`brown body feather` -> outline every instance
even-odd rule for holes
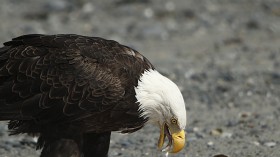
[[[95,37],[90,37],[75,35],[25,35],[4,43],[4,47],[0,49],[0,120],[10,120],[9,127],[13,134],[24,133],[41,134],[38,143],[38,147],[49,147],[55,141],[62,139],[68,139],[76,141],[78,147],[83,147],[84,135],[89,133],[100,134],[113,131],[132,132],[141,128],[144,124],[146,120],[139,117],[138,106],[136,102],[134,87],[137,86],[138,79],[144,71],[153,67],[146,58],[136,51],[130,48],[113,41]]]

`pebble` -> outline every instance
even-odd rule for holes
[[[246,23],[246,27],[249,29],[254,29],[255,30],[260,28],[260,25],[258,21],[254,20],[250,20]]]
[[[257,141],[252,141],[252,145],[253,144],[257,146],[260,146],[260,143]]]
[[[143,13],[146,18],[152,18],[154,15],[154,11],[150,8],[146,8]]]
[[[170,12],[175,10],[176,8],[175,4],[173,3],[175,2],[169,1],[166,3],[165,2],[165,6],[166,10],[170,11]]]
[[[83,12],[88,14],[93,12],[95,9],[95,7],[91,4],[93,3],[86,3],[85,5],[84,3],[82,10]]]
[[[183,11],[183,14],[185,18],[189,19],[193,19],[197,16],[196,15],[194,11],[190,9],[187,9]]]
[[[276,145],[276,143],[274,142],[268,142],[264,143],[265,146],[270,147],[275,147]]]
[[[61,0],[49,0],[51,1],[46,1],[46,3],[44,7],[46,10],[51,11],[59,11],[70,10],[71,8],[70,2],[69,1]]]
[[[233,134],[230,132],[223,132],[221,136],[221,137],[226,138],[231,138]]]
[[[247,118],[251,116],[253,114],[250,112],[243,112],[239,113],[238,117],[243,118]]]
[[[218,128],[214,129],[210,131],[210,135],[215,136],[222,136],[220,135],[224,132],[223,131],[221,128]]]
[[[214,144],[214,142],[213,141],[209,141],[207,144],[207,146],[213,146]]]
[[[194,127],[193,130],[195,132],[199,132],[200,129],[198,127]]]
[[[222,154],[218,154],[216,155],[212,156],[214,157],[229,157],[229,156]]]
[[[188,71],[186,71],[184,75],[186,79],[192,78],[190,77],[195,74],[195,73],[194,69],[188,69]]]

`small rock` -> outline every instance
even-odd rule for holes
[[[247,96],[252,96],[253,94],[253,92],[251,91],[247,91]]]
[[[59,0],[50,0],[52,1],[47,1],[47,2],[44,7],[46,10],[51,11],[62,11],[69,10],[73,9],[69,1]]]
[[[21,145],[25,145],[33,147],[36,147],[36,143],[37,142],[33,141],[34,140],[29,138],[25,138],[23,139],[19,142]]]
[[[184,75],[186,79],[189,79],[194,73],[195,75],[195,73],[194,69],[188,69],[190,70],[186,71]]]
[[[252,141],[252,145],[253,144],[257,146],[260,146],[260,143],[257,141]]]
[[[238,125],[238,122],[236,121],[230,120],[226,123],[226,127],[233,127]]]
[[[223,132],[225,133],[222,133],[221,137],[226,138],[231,138],[232,137],[232,133],[228,132]]]
[[[146,8],[143,13],[146,18],[152,18],[154,15],[154,11],[150,8]]]
[[[187,9],[183,11],[183,16],[188,19],[193,19],[197,16],[196,15],[194,11],[190,9]]]
[[[233,102],[229,102],[227,105],[228,107],[233,108],[235,107],[235,104]]]
[[[84,13],[88,13],[88,14],[93,12],[95,9],[95,7],[91,4],[93,3],[86,3],[85,5],[84,3],[82,10]]]
[[[198,127],[194,127],[193,130],[193,132],[199,132],[200,129]]]
[[[218,154],[216,155],[212,156],[214,157],[229,157],[229,156],[222,154]]]
[[[267,142],[263,144],[268,147],[272,147],[276,146],[276,143],[274,142]]]
[[[143,0],[139,1],[131,0],[119,0],[114,2],[116,3],[114,4],[119,5],[126,5],[136,3],[141,3],[145,4],[150,3],[150,0]]]
[[[206,79],[208,78],[206,77],[208,77],[206,73],[202,72],[203,73],[196,73],[192,74],[190,78],[193,80],[200,82],[201,82]]]
[[[170,1],[168,1],[165,5],[166,10],[170,11],[170,12],[175,10],[176,6],[175,6],[174,2]]]
[[[217,129],[214,129],[210,131],[210,135],[216,136],[220,136],[223,132],[224,131],[220,128],[215,128]]]
[[[251,116],[253,114],[250,112],[243,112],[238,114],[240,115],[237,117],[243,118],[247,118]]]
[[[196,132],[198,133],[195,133],[196,138],[199,139],[203,139],[204,137],[204,135],[200,133]]]
[[[255,20],[251,20],[246,23],[246,27],[249,29],[259,29],[260,27],[259,23],[257,23],[259,22]]]
[[[210,140],[207,144],[207,146],[213,146],[215,144],[211,141]]]
[[[237,37],[232,37],[234,38],[230,38],[226,39],[223,41],[224,45],[235,45],[243,43],[243,40],[241,38]]]

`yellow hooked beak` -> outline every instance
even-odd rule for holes
[[[160,136],[158,142],[158,148],[163,151],[167,151],[171,153],[176,153],[180,151],[184,148],[185,142],[185,134],[184,130],[181,130],[177,132],[171,133],[169,128],[168,130],[168,128],[167,124],[165,124],[161,126]],[[167,146],[164,148],[162,148],[164,143],[165,137],[167,137],[169,141],[168,142]]]

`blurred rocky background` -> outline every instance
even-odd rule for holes
[[[280,0],[274,0],[122,0],[2,0],[0,6],[0,42],[2,43],[20,35],[37,33],[50,34],[56,34],[67,33],[101,37],[116,40],[137,50],[146,56],[156,67],[160,71],[176,82],[182,91],[185,99],[188,116],[187,136],[188,142],[184,150],[178,154],[168,156],[189,157],[209,157],[222,155],[230,157],[280,157],[280,151],[280,10]],[[148,126],[140,131],[128,135],[112,134],[110,157],[120,156],[124,157],[165,156],[165,154],[157,151],[156,145],[159,134],[157,127]],[[39,157],[40,151],[34,150],[36,140],[25,135],[8,137],[6,122],[0,122],[0,157]]]

